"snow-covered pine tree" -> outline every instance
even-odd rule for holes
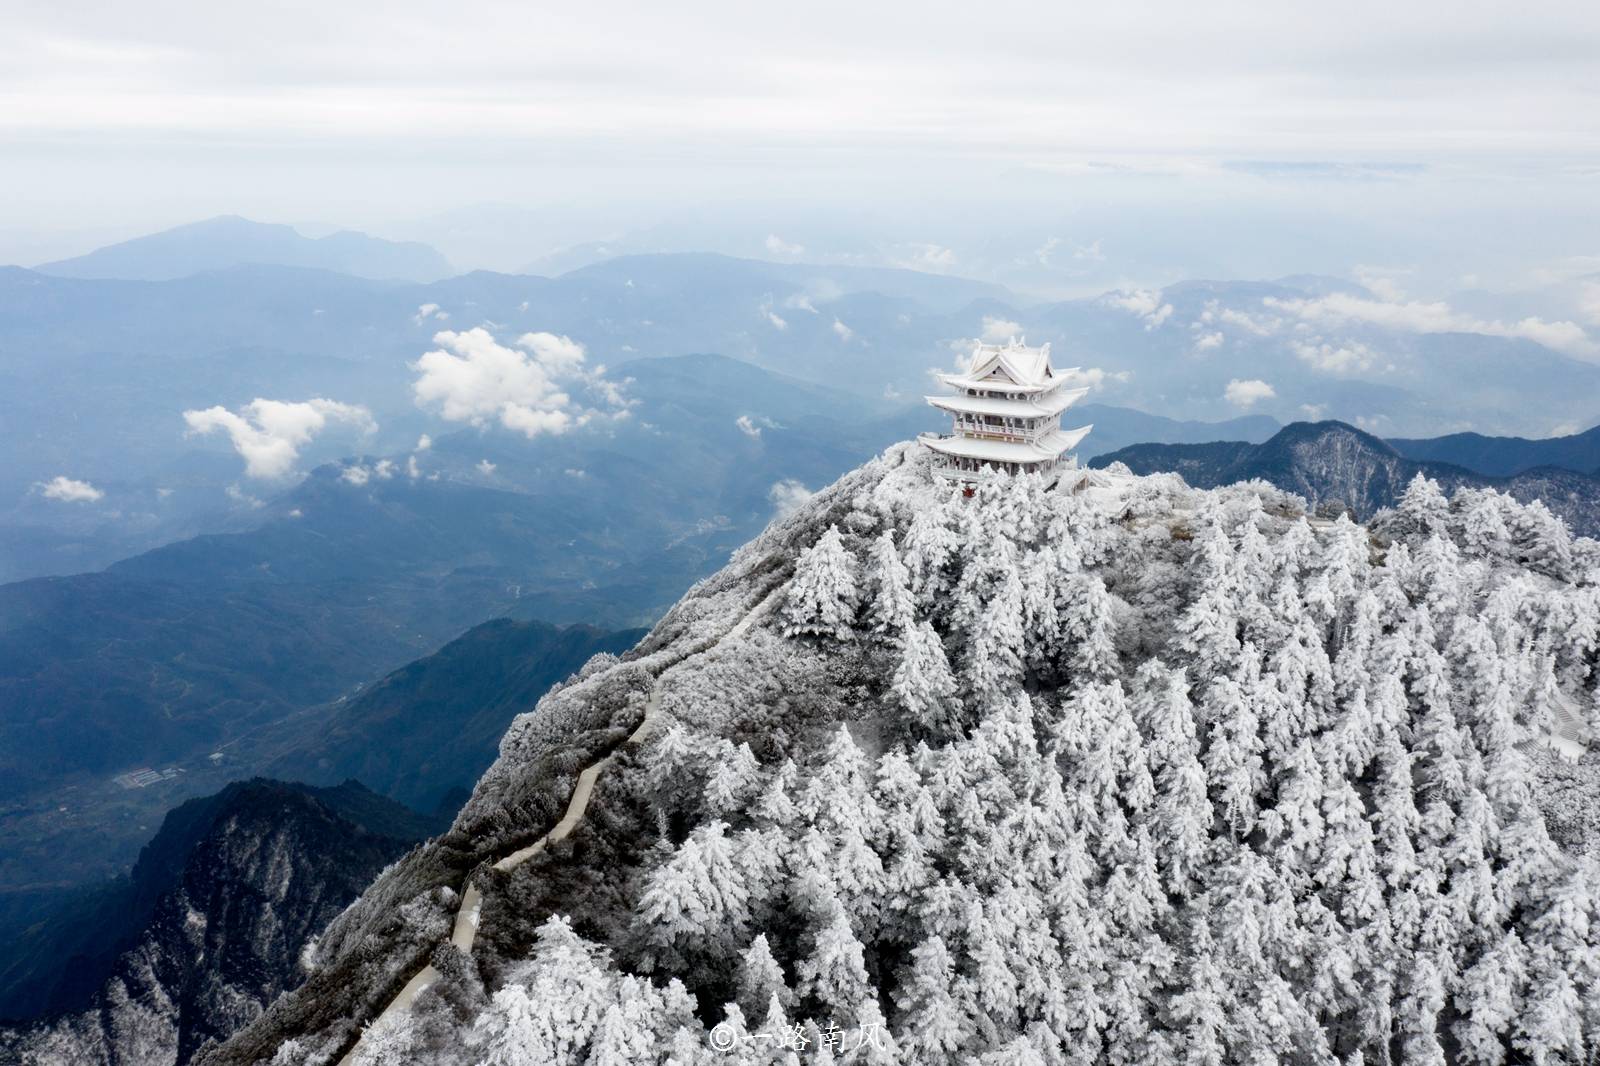
[[[910,573],[901,560],[891,532],[885,531],[873,543],[871,554],[872,584],[874,595],[870,610],[874,633],[892,644],[899,644],[916,620],[916,604],[910,585]]]
[[[814,545],[802,551],[787,590],[784,612],[788,636],[811,635],[846,641],[855,639],[854,625],[859,597],[856,562],[844,545],[837,525],[830,527]]]

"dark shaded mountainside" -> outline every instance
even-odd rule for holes
[[[496,619],[474,628],[434,654],[395,671],[353,696],[294,715],[249,738],[264,758],[264,772],[278,779],[325,783],[353,778],[411,809],[452,814],[496,756],[499,740],[514,717],[531,709],[553,684],[562,681],[597,654],[621,654],[646,633],[641,629],[608,632],[585,626],[556,627],[546,623]]]
[[[496,753],[499,739],[512,718],[534,706],[545,691],[594,657],[621,652],[634,644],[642,631],[607,632],[590,627],[499,619],[475,627],[436,653],[402,668],[352,696],[316,706],[243,738],[232,750],[248,752],[257,773],[319,785],[364,779],[375,783],[378,796],[357,785],[327,793],[352,813],[351,796],[372,796],[376,806],[439,812],[446,823]],[[28,1018],[64,1009],[72,997],[56,990],[59,984],[80,993],[98,982],[97,970],[69,957],[84,950],[103,960],[120,950],[127,930],[141,927],[145,907],[129,907],[127,878],[75,887],[48,884],[0,893],[0,1017]],[[53,822],[47,811],[31,818],[13,816],[5,825],[14,878],[49,868],[50,855],[31,858],[35,851],[136,848],[147,838],[130,819],[49,833]],[[174,827],[192,823],[209,809],[198,799],[175,809],[143,856],[133,882],[147,885],[156,856],[173,853]],[[242,755],[214,767],[207,760],[182,777],[183,787],[194,789],[241,774]],[[114,786],[105,815],[121,813],[110,803],[132,795],[153,806],[163,801],[161,786],[130,792]],[[77,860],[86,869],[116,868],[104,853]],[[81,796],[82,818],[95,811]],[[360,824],[381,832],[365,815]],[[57,858],[57,869],[73,869]]]
[[[1540,501],[1579,535],[1600,536],[1600,476],[1550,465],[1526,469],[1511,476],[1489,476],[1456,464],[1409,459],[1387,442],[1345,423],[1329,422],[1290,424],[1261,445],[1236,440],[1199,444],[1140,444],[1095,457],[1089,464],[1100,469],[1120,462],[1139,475],[1173,471],[1196,487],[1211,488],[1257,478],[1306,498],[1314,506],[1339,501],[1363,519],[1397,503],[1416,474],[1424,474],[1450,492],[1460,487],[1493,488],[1526,503]]]
[[[223,1036],[249,1017],[236,1011],[206,1017],[215,1004],[185,1003],[194,988],[239,980],[236,968],[256,965],[248,951],[225,943],[216,957],[197,957],[178,967],[171,914],[180,903],[214,916],[222,905],[235,926],[277,925],[283,932],[269,975],[279,990],[295,985],[293,965],[300,945],[330,917],[327,908],[352,897],[396,853],[388,842],[414,841],[443,829],[493,758],[509,722],[585,663],[605,664],[633,645],[643,631],[606,632],[587,627],[498,619],[474,628],[436,653],[396,671],[353,697],[311,709],[249,739],[275,777],[312,784],[256,779],[177,806],[141,853],[132,876],[95,889],[81,889],[30,924],[14,923],[0,958],[0,1015],[51,1018],[35,1027],[32,1048],[56,1039],[104,1043],[109,1062],[171,1062],[157,1054],[166,1020],[154,1019],[155,1045],[128,1021],[129,996],[141,1007],[170,1002],[193,1016],[185,1024],[201,1035]],[[261,883],[264,866],[218,857],[219,836],[242,854],[263,847],[254,822],[281,816],[291,846],[272,859],[279,871],[288,860],[310,886],[289,891]],[[95,1009],[109,1016],[100,1034],[85,1036],[91,1014],[78,1015],[98,992]],[[265,984],[248,998],[254,1009],[271,997]],[[217,906],[194,903],[199,880]],[[318,804],[338,817],[306,819]],[[352,779],[359,776],[376,783],[381,796]],[[425,818],[400,803],[442,813]],[[314,788],[316,782],[343,780],[338,787]]]
[[[18,955],[3,976],[8,986],[22,992],[28,984],[56,1017],[49,1022],[0,1031],[0,1057],[9,1062],[151,1066],[183,1063],[208,1039],[224,1037],[257,1015],[279,994],[301,982],[298,961],[303,947],[383,869],[440,826],[352,782],[326,789],[258,779],[232,784],[216,795],[189,801],[169,813],[156,837],[144,848],[130,878],[29,934],[32,952]]]

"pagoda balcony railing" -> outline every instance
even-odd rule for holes
[[[1019,441],[1035,439],[1047,431],[1042,427],[1028,428],[1000,426],[958,419],[952,424],[955,431],[967,436],[1004,441]]]

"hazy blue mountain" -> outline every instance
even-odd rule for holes
[[[463,798],[495,757],[500,738],[515,715],[529,711],[552,684],[566,679],[595,654],[625,652],[645,633],[641,628],[611,633],[586,626],[564,627],[502,618],[479,625],[434,653],[399,669],[354,695],[296,713],[248,740],[267,754],[265,772],[276,778],[325,784],[355,777],[385,796],[418,810],[438,810],[451,797]]]
[[[328,270],[366,278],[429,281],[451,274],[449,263],[437,251],[422,243],[389,241],[353,231],[343,231],[319,238],[307,238],[288,225],[262,223],[235,216],[219,216],[100,248],[84,255],[37,266],[39,272],[63,277],[138,280],[167,280],[249,264],[267,264]]]
[[[1119,461],[1138,474],[1174,471],[1195,487],[1209,488],[1257,478],[1303,496],[1314,505],[1334,501],[1345,503],[1362,519],[1398,501],[1408,484],[1419,472],[1439,482],[1447,492],[1463,486],[1493,487],[1526,503],[1538,498],[1567,522],[1574,534],[1600,536],[1600,476],[1551,467],[1534,468],[1510,477],[1491,477],[1452,464],[1408,459],[1381,439],[1341,422],[1293,423],[1262,444],[1228,440],[1201,444],[1140,444],[1096,457],[1090,464],[1100,468]]]
[[[1583,472],[1600,469],[1600,425],[1580,433],[1540,439],[1513,437],[1490,437],[1475,433],[1461,433],[1426,439],[1388,438],[1388,442],[1401,454],[1413,459],[1449,462],[1485,474],[1503,476],[1514,475],[1537,466],[1550,466]]]
[[[145,1063],[154,1048],[167,1048],[166,1062],[185,1063],[203,1042],[228,1036],[303,978],[297,964],[301,947],[347,905],[376,874],[417,842],[444,827],[352,782],[325,789],[257,779],[230,785],[215,795],[191,800],[169,813],[128,876],[99,889],[81,905],[49,914],[0,950],[0,1011],[13,1018],[50,1014],[51,1020],[0,1031],[0,1051],[8,1061]]]
[[[1080,449],[1080,457],[1086,459],[1142,442],[1179,443],[1195,443],[1219,440],[1265,441],[1281,428],[1277,421],[1265,415],[1245,416],[1218,422],[1171,419],[1131,409],[1091,403],[1072,407],[1063,419],[1069,425],[1093,424],[1093,430]]]
[[[901,269],[770,262],[706,253],[628,254],[578,268],[563,275],[567,279],[599,279],[643,289],[645,297],[654,294],[682,298],[692,306],[720,298],[759,298],[766,292],[786,297],[792,291],[807,295],[813,303],[828,303],[848,294],[866,294],[911,301],[935,312],[955,312],[983,299],[1003,305],[1017,303],[1017,298],[1001,286],[959,277]],[[784,310],[780,300],[775,309]]]

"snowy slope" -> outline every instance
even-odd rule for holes
[[[1076,492],[1005,482],[967,500],[934,487],[918,450],[903,445],[846,477],[740,551],[725,570],[695,587],[626,658],[601,657],[515,722],[452,831],[393,866],[319,938],[309,980],[203,1063],[778,1063],[775,1036],[841,1043],[833,1060],[906,1063],[1583,1061],[1600,1043],[1596,852],[1584,826],[1541,805],[1552,770],[1593,782],[1596,762],[1548,763],[1542,745],[1561,697],[1594,725],[1600,546],[1495,492],[1444,496],[1421,480],[1370,531],[1347,521],[1308,523],[1301,500],[1260,483],[1202,492],[1171,478],[1096,474]],[[386,1010],[425,966],[434,971],[425,992]]]

